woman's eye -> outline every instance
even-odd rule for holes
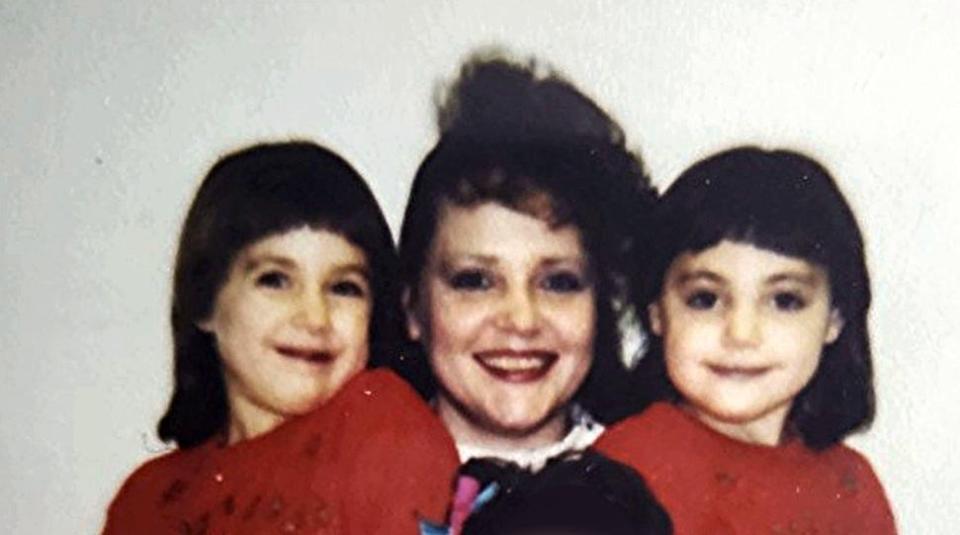
[[[449,279],[448,283],[454,290],[471,291],[479,291],[489,289],[492,285],[492,278],[482,271],[476,270],[465,270],[453,274]]]
[[[541,287],[548,291],[562,293],[568,293],[577,292],[585,288],[585,284],[583,278],[577,274],[572,272],[551,273],[542,280]]]
[[[354,281],[347,280],[334,283],[331,287],[331,291],[336,295],[352,297],[364,297],[366,294],[366,289],[363,285]]]
[[[793,292],[779,292],[772,298],[777,309],[785,311],[795,311],[803,309],[806,305],[806,300],[799,295]]]
[[[708,310],[713,308],[717,304],[718,298],[716,293],[708,291],[697,291],[687,297],[685,302],[688,307],[698,310]]]
[[[290,283],[290,280],[288,276],[282,272],[278,271],[271,271],[260,274],[255,280],[257,286],[273,289],[281,289],[289,287]]]

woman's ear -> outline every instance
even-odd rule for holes
[[[412,302],[412,294],[409,287],[403,290],[402,297],[402,304],[406,320],[407,333],[410,339],[416,341],[420,341],[422,336],[423,331],[419,317]]]
[[[662,336],[663,330],[663,324],[662,309],[657,301],[652,303],[647,306],[648,317],[652,333],[658,336]]]
[[[840,312],[837,308],[832,308],[828,320],[828,324],[824,341],[825,346],[831,344],[837,340],[843,329],[845,324],[845,320]]]

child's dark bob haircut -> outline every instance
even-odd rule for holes
[[[828,171],[812,158],[791,151],[768,151],[752,147],[740,147],[706,158],[687,169],[665,193],[657,209],[655,256],[638,275],[638,307],[641,311],[660,296],[667,270],[681,254],[700,252],[725,240],[749,244],[784,255],[808,261],[827,271],[832,303],[845,321],[839,338],[824,349],[818,369],[809,384],[796,397],[786,422],[786,434],[798,437],[809,447],[820,450],[841,441],[846,435],[871,423],[875,407],[867,317],[871,296],[862,236],[852,211]],[[649,352],[638,369],[640,395],[655,399],[680,399],[666,376],[660,339],[654,338]],[[641,313],[648,331],[650,319]]]
[[[174,346],[174,391],[168,408],[158,425],[159,437],[185,448],[197,445],[225,429],[229,411],[221,362],[213,337],[196,326],[211,314],[217,294],[227,278],[231,264],[242,249],[263,238],[305,226],[342,235],[365,253],[371,280],[373,303],[369,333],[371,359],[384,358],[395,349],[402,323],[395,281],[397,262],[393,242],[383,214],[365,181],[344,159],[326,149],[307,141],[257,145],[225,156],[216,163],[204,179],[194,199],[181,232],[175,268],[171,317]]]
[[[673,531],[671,519],[647,487],[642,477],[630,467],[619,463],[589,449],[582,452],[572,452],[552,460],[539,472],[531,473],[512,465],[491,459],[471,460],[460,471],[478,480],[484,486],[495,481],[500,488],[490,502],[479,507],[467,520],[462,531],[463,535],[527,535],[553,533],[568,535],[670,535]]]
[[[466,62],[456,83],[438,109],[439,140],[418,169],[409,198],[400,235],[401,276],[413,306],[418,304],[421,277],[445,206],[473,206],[492,201],[543,220],[555,228],[570,225],[579,231],[591,268],[596,298],[596,318],[593,367],[574,399],[601,421],[610,420],[619,401],[613,382],[623,382],[626,372],[621,363],[614,297],[626,279],[624,258],[632,249],[632,231],[644,227],[653,207],[653,193],[639,157],[626,149],[622,130],[607,114],[572,85],[555,74],[539,75],[535,64],[521,65],[502,58],[478,59]],[[421,350],[414,344],[398,369],[426,398],[433,396],[436,387]]]

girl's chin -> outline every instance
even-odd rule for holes
[[[293,394],[292,389],[277,396],[277,404],[281,406],[284,414],[293,415],[303,415],[313,410],[327,401],[330,396],[326,390],[313,389],[309,390],[302,390]]]

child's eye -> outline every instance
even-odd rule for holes
[[[571,293],[578,292],[584,289],[585,285],[584,279],[576,273],[568,271],[561,271],[547,275],[541,282],[541,287],[545,290],[552,292],[563,293]]]
[[[772,298],[777,309],[785,311],[795,311],[803,309],[807,304],[805,299],[801,296],[793,292],[779,292]]]
[[[702,290],[693,293],[686,298],[685,302],[688,307],[698,310],[708,310],[713,308],[719,299],[716,293]]]
[[[331,286],[332,293],[342,296],[353,297],[363,297],[367,294],[365,286],[357,282],[349,280],[345,280],[343,281],[338,281]]]
[[[256,286],[274,289],[283,289],[289,287],[291,283],[290,278],[285,273],[278,271],[269,271],[261,274],[256,277],[255,282]]]
[[[488,289],[493,286],[493,278],[483,271],[470,269],[457,272],[450,276],[448,282],[449,286],[456,290],[465,291],[480,291]]]

